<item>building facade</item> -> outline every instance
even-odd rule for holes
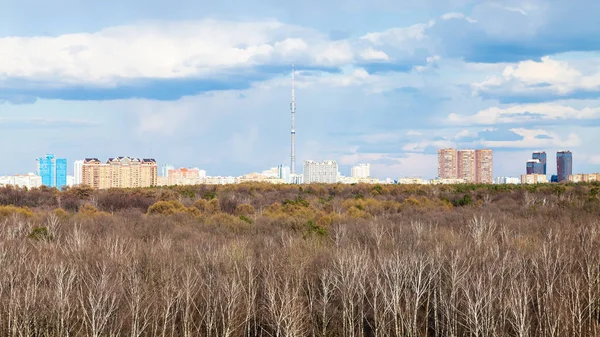
[[[495,183],[498,184],[520,184],[521,182],[521,181],[520,177],[499,177],[495,178]]]
[[[42,177],[32,173],[27,174],[22,174],[10,176],[0,176],[0,186],[12,186],[25,188],[29,189],[34,188],[38,188],[42,186]]]
[[[171,186],[174,185],[196,185],[200,183],[200,174],[199,169],[187,168],[181,168],[177,169],[172,169],[168,171],[167,180],[167,184]]]
[[[559,182],[567,181],[569,175],[572,175],[572,153],[569,151],[561,151],[557,153],[557,177]]]
[[[535,184],[548,183],[547,176],[542,174],[524,174],[526,175],[521,175],[521,184]]]
[[[540,161],[539,159],[532,159],[527,161],[526,166],[526,174],[545,174],[544,171],[543,165]]]
[[[82,182],[82,177],[83,165],[84,161],[82,160],[76,160],[74,163],[74,185],[80,185]]]
[[[488,149],[475,150],[475,172],[476,170],[475,182],[481,184],[493,184],[494,180],[493,173],[493,154],[492,150]]]
[[[448,148],[448,149],[438,149],[438,180],[449,180],[462,181],[469,183],[494,184],[493,171],[493,152],[489,149],[481,149],[477,150],[469,149],[461,149],[457,150]]]
[[[438,149],[438,179],[454,179],[458,176],[457,167],[457,151],[454,149],[449,148],[445,149]]]
[[[577,183],[584,182],[588,183],[589,182],[596,182],[600,181],[600,173],[593,173],[591,174],[578,174],[570,175],[567,177],[567,181],[570,182]]]
[[[338,176],[338,166],[336,161],[330,160],[319,162],[308,160],[304,161],[303,170],[303,177],[304,183],[308,184],[313,183],[336,183]]]
[[[37,175],[41,176],[42,180],[42,184],[49,187],[54,187],[60,189],[67,185],[67,160],[63,158],[55,158],[54,154],[49,154],[43,157],[37,159]]]
[[[533,173],[538,174],[542,174],[546,175],[547,173],[547,159],[546,152],[540,151],[539,152],[535,152],[531,155],[533,160],[538,160],[539,164],[538,163],[538,167],[535,168]]]
[[[368,163],[361,163],[351,168],[351,177],[360,179],[361,178],[369,178],[370,176],[370,164]]]
[[[461,179],[469,183],[473,183],[476,182],[476,161],[475,150],[467,149],[462,150],[457,150],[457,177],[455,178]]]
[[[104,164],[96,158],[86,158],[82,166],[82,185],[87,185],[95,189],[120,188],[132,188],[156,186],[158,185],[157,175],[158,171],[157,162],[153,159],[143,159],[127,157],[109,158]]]

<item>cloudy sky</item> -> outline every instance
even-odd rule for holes
[[[0,174],[26,173],[35,170],[35,158],[50,152],[71,161],[87,157],[131,156],[156,158],[159,164],[205,168],[209,175],[237,175],[289,163],[291,62],[297,65],[297,169],[301,171],[301,160],[337,159],[344,175],[351,165],[370,161],[373,175],[380,178],[407,176],[433,177],[437,174],[436,157],[438,147],[493,148],[495,176],[520,175],[533,150],[549,152],[548,174],[556,173],[555,151],[567,149],[574,153],[574,172],[600,172],[600,27],[597,23],[599,0],[432,0],[410,1],[384,0],[313,0],[295,1],[116,0],[96,1],[64,0],[0,0],[0,143],[4,152]]]

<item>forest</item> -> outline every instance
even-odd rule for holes
[[[84,186],[59,190],[46,188],[28,190],[11,187],[0,188],[0,336],[133,336],[279,336],[599,336],[600,328],[600,184],[484,185],[275,185],[255,183],[217,186],[183,186],[137,189],[93,190]]]

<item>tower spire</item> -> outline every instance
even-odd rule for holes
[[[295,167],[295,159],[296,161],[295,154],[295,110],[296,106],[295,99],[295,68],[293,63],[292,66],[292,97],[290,106],[291,116],[291,161],[290,174],[296,174]]]

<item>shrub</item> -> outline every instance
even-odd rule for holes
[[[28,238],[38,241],[52,241],[53,237],[50,233],[47,227],[35,227],[29,235],[28,233]]]
[[[250,223],[238,217],[229,214],[223,213],[219,213],[209,216],[205,221],[205,223],[211,225],[215,226],[224,227],[231,231],[236,232],[249,229],[252,227]]]
[[[57,208],[53,210],[52,213],[57,216],[60,220],[64,220],[68,218],[69,217],[69,213],[63,209],[61,208]]]
[[[317,221],[317,226],[322,228],[326,228],[330,227],[333,223],[333,219],[332,217],[328,215],[323,215],[325,216],[321,216]]]
[[[327,236],[327,229],[320,226],[312,221],[308,221],[306,226],[306,230],[303,236],[305,238],[314,235],[321,237]]]
[[[148,208],[147,214],[155,214],[170,215],[178,213],[187,213],[188,209],[184,205],[177,201],[173,200],[169,201],[159,201],[154,204]]]
[[[255,214],[255,210],[253,206],[249,204],[242,204],[237,206],[234,212],[235,215],[240,216],[244,216],[253,215]]]
[[[34,213],[27,207],[17,207],[10,205],[6,206],[0,206],[0,217],[7,217],[12,215],[15,214],[22,216],[26,218],[30,218],[34,216]]]

